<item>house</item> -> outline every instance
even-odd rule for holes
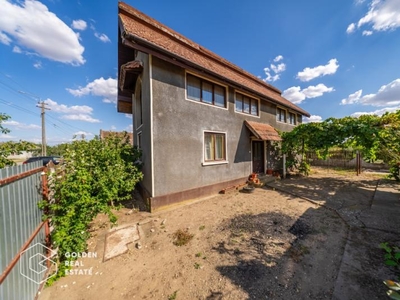
[[[142,157],[144,178],[140,186],[143,196],[149,200],[152,212],[164,206],[214,193],[231,186],[245,183],[251,172],[264,173],[271,162],[271,158],[268,154],[274,142],[281,140],[276,130],[289,131],[302,121],[302,116],[311,116],[307,112],[281,96],[281,91],[183,36],[123,2],[119,2],[118,64],[119,70],[117,111],[123,113],[133,114],[133,131],[135,143],[144,152]]]
[[[110,131],[100,130],[100,139],[103,139],[111,135],[115,135],[120,137],[122,138],[126,135],[129,140],[128,142],[132,145],[134,145],[134,142],[133,133],[125,132],[127,131],[120,132]]]

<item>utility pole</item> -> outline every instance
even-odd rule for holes
[[[42,156],[46,156],[47,155],[46,152],[47,152],[46,147],[46,140],[45,121],[45,110],[49,110],[51,109],[46,107],[46,103],[43,101],[37,96],[27,92],[22,91],[18,91],[19,93],[28,95],[31,98],[38,101],[37,107],[41,108],[41,117],[42,137]]]
[[[39,105],[38,103],[37,107],[41,108],[41,115],[42,139],[42,156],[46,156],[46,151],[47,153],[46,146],[46,140],[45,121],[45,110],[50,110],[49,108],[45,107],[46,103],[43,101],[39,101]]]

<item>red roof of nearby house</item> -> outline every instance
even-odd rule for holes
[[[307,117],[311,115],[304,110],[281,96],[281,91],[244,70],[190,40],[155,20],[135,9],[123,2],[119,2],[119,17],[121,29],[121,33],[124,38],[130,40],[135,43],[155,49],[169,55],[186,63],[207,71],[214,75],[228,80],[244,88],[252,91],[263,96],[276,103],[292,109]]]
[[[100,130],[100,139],[102,139],[106,138],[111,135],[115,135],[121,137],[121,138],[125,136],[125,133],[127,136],[130,144],[133,145],[134,140],[133,139],[133,133],[129,133],[125,131],[119,132],[112,131],[108,131]]]
[[[270,125],[262,123],[251,121],[247,121],[246,119],[245,123],[246,125],[255,137],[262,140],[278,141],[282,140],[277,131]]]

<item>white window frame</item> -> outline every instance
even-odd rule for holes
[[[203,130],[202,133],[202,152],[203,154],[202,165],[205,166],[215,165],[228,164],[229,162],[227,158],[228,154],[227,141],[227,132],[211,130]],[[215,134],[223,134],[225,137],[225,160],[213,161],[206,161],[205,146],[205,135],[206,133]]]
[[[275,113],[276,122],[283,123],[287,124],[288,122],[287,123],[288,119],[288,110],[282,107],[278,106],[276,108],[276,115]],[[285,120],[283,121],[278,120],[278,109],[279,109],[285,112]]]
[[[185,100],[193,102],[199,104],[209,106],[207,107],[212,107],[225,110],[228,110],[229,105],[229,101],[228,96],[229,95],[228,90],[228,86],[219,82],[197,74],[186,70],[185,73]],[[201,101],[196,101],[192,99],[188,98],[187,89],[187,75],[189,74],[214,84],[216,84],[224,88],[225,90],[225,107],[218,106],[213,104],[206,103]]]
[[[287,118],[288,122],[286,122],[290,125],[295,126],[297,125],[297,115],[296,113],[292,111],[288,111],[287,114]],[[290,120],[290,115],[291,113],[294,117],[294,123],[291,123]]]
[[[261,103],[260,98],[255,97],[247,93],[240,91],[236,91],[235,89],[234,98],[234,109],[235,113],[241,114],[247,116],[251,116],[256,118],[260,118],[261,113],[260,108],[261,110]],[[242,95],[250,98],[257,101],[258,113],[258,115],[255,115],[251,114],[251,102],[250,105],[250,113],[246,113],[242,111],[237,111],[236,108],[236,96],[237,94],[241,94]]]

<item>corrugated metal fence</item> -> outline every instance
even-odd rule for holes
[[[42,282],[46,275],[46,260],[47,254],[46,248],[42,245],[46,245],[48,232],[48,222],[42,222],[42,212],[38,207],[37,203],[43,199],[43,184],[46,179],[42,174],[44,168],[41,161],[33,163],[0,169],[0,269],[1,273],[0,280],[0,299],[24,299],[31,300],[35,298]]]

